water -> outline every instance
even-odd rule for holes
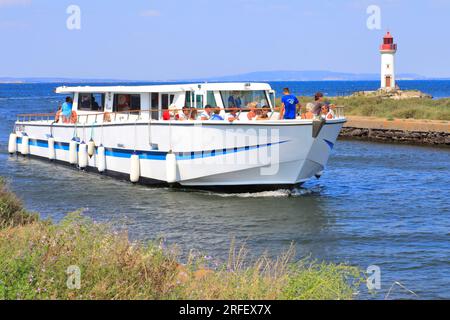
[[[0,175],[6,177],[29,209],[58,221],[68,212],[83,208],[86,214],[98,221],[112,222],[118,227],[128,229],[133,239],[148,240],[164,237],[168,243],[177,243],[185,251],[193,248],[219,259],[226,259],[231,239],[245,242],[255,256],[266,251],[275,255],[295,241],[298,257],[310,256],[322,260],[348,263],[365,269],[370,265],[378,265],[382,272],[382,289],[375,298],[383,298],[393,283],[397,280],[421,298],[450,299],[450,177],[449,173],[450,151],[445,149],[348,141],[338,141],[327,170],[321,180],[311,181],[302,188],[292,191],[283,190],[249,194],[224,194],[152,188],[134,185],[36,160],[12,157],[6,154],[7,139],[17,112],[39,112],[52,111],[59,100],[52,92],[53,84],[32,85],[0,85]],[[288,83],[292,87],[308,87],[311,92],[319,90],[330,93],[341,85],[333,83]],[[411,294],[396,287],[390,298],[416,298]],[[362,290],[361,298],[370,297]],[[287,85],[279,82],[280,87]]]

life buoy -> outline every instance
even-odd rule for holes
[[[76,123],[77,121],[77,113],[74,111],[72,111],[70,119],[71,124],[72,123]]]

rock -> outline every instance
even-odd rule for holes
[[[353,97],[377,97],[385,99],[392,99],[396,100],[411,99],[417,98],[424,99],[432,99],[431,95],[424,93],[418,90],[408,90],[404,91],[399,89],[380,89],[376,91],[364,91],[356,92],[351,95]]]

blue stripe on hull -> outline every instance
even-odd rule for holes
[[[185,152],[177,153],[177,160],[189,160],[212,157],[253,150],[271,146],[275,143],[268,143],[268,144],[252,146],[248,146],[237,148],[223,149],[206,151],[190,152]],[[134,154],[138,154],[140,159],[149,160],[165,160],[168,152],[156,151],[147,151],[126,149],[110,148],[105,148],[105,155],[110,157],[125,158],[130,158]],[[29,145],[44,148],[48,148],[48,140],[29,139]],[[69,151],[69,143],[63,142],[55,142],[55,149],[60,150]],[[17,141],[18,145],[22,143],[22,138],[18,137]],[[282,144],[288,141],[283,141],[275,144]]]

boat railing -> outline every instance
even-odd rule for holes
[[[108,112],[82,113],[77,115],[76,120],[76,124],[83,125],[97,123],[122,122],[145,120],[160,120],[161,110],[126,110],[128,111]],[[44,113],[40,114],[17,114],[17,122],[33,122],[37,121],[42,122],[55,122],[57,117],[57,113]],[[345,118],[344,106],[331,106],[334,111],[335,119],[340,119]],[[221,108],[221,111],[229,112],[230,111],[236,110],[239,116],[243,112],[255,111],[254,109],[244,108],[239,108],[237,111],[236,108]],[[269,110],[268,115],[268,119],[275,120],[275,113],[280,110]],[[195,111],[199,116],[205,109],[194,108]],[[183,111],[183,109],[171,109],[169,112],[178,113]]]
[[[345,107],[343,106],[335,106],[334,109],[334,114],[336,119],[340,119],[345,118]]]
[[[39,121],[43,122],[46,121],[48,122],[52,120],[54,121],[56,116],[56,113],[39,113],[37,114],[18,114],[17,117],[17,122],[26,122]]]

